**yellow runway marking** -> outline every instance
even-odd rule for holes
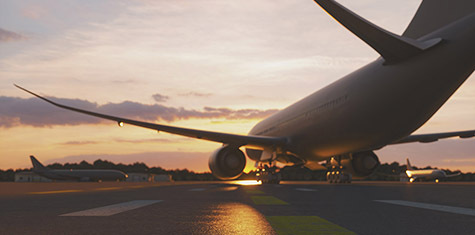
[[[94,190],[101,191],[114,190],[123,189],[120,187],[107,187],[103,188],[98,188]]]
[[[272,196],[251,196],[252,201],[256,204],[259,205],[288,205],[288,203],[277,198]]]
[[[129,188],[140,188],[147,187],[147,185],[137,185],[133,186],[129,186]]]
[[[245,190],[247,192],[245,193],[252,194],[264,194],[264,192],[260,190],[256,189],[249,189]]]
[[[84,190],[58,190],[56,191],[51,191],[35,192],[31,192],[28,194],[49,194],[66,193],[81,192]]]
[[[279,235],[292,234],[325,234],[352,235],[357,234],[317,216],[267,216],[266,218],[274,229]]]

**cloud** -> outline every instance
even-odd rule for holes
[[[127,139],[117,138],[112,140],[113,142],[122,143],[130,143],[134,144],[147,143],[172,143],[181,142],[185,140],[189,140],[187,138],[179,139],[169,139],[161,138],[141,139],[135,139],[137,140],[131,139]],[[63,145],[70,145],[74,146],[81,145],[89,145],[100,144],[104,142],[99,141],[95,141],[85,140],[83,141],[70,141],[58,143],[58,144]]]
[[[122,143],[131,143],[135,144],[144,143],[174,143],[178,141],[174,139],[157,138],[153,138],[151,139],[139,139],[135,140],[125,139],[114,139],[115,142]]]
[[[5,42],[18,41],[25,40],[26,38],[26,37],[20,34],[10,31],[0,28],[0,42]]]
[[[168,100],[169,98],[169,96],[163,95],[157,93],[157,94],[152,95],[152,98],[157,102],[164,102]]]
[[[204,119],[221,118],[230,120],[239,119],[260,119],[268,116],[276,112],[276,109],[261,110],[257,109],[241,109],[235,110],[227,108],[218,108],[206,107],[202,110],[170,107],[158,104],[144,104],[130,101],[126,101],[119,103],[109,103],[102,105],[84,100],[59,98],[51,98],[60,103],[92,111],[102,113],[146,121],[152,122],[157,121],[163,121],[170,122],[187,119]],[[27,99],[12,97],[0,96],[0,127],[8,128],[21,125],[25,125],[37,127],[42,127],[56,125],[66,125],[97,124],[105,120],[61,109],[36,98],[31,98]]]
[[[97,144],[101,142],[96,141],[69,141],[67,142],[60,143],[58,144],[65,145],[84,145]]]
[[[195,92],[191,91],[193,92],[182,93],[178,95],[181,96],[190,97],[208,97],[213,95],[210,93],[205,93]]]
[[[37,20],[43,17],[48,14],[48,11],[43,7],[39,5],[28,5],[22,9],[21,12],[22,16],[35,20]]]
[[[135,79],[124,79],[122,80],[113,80],[112,83],[119,84],[137,84],[139,81]]]

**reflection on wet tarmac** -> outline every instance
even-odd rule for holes
[[[261,181],[251,180],[237,180],[233,181],[230,181],[231,184],[244,185],[242,186],[249,185],[261,185],[262,183]]]
[[[216,189],[219,191],[233,191],[238,190],[238,186],[231,186],[229,187],[223,187]]]
[[[231,203],[220,204],[210,209],[210,213],[203,213],[210,215],[205,217],[205,225],[200,227],[206,230],[202,234],[276,234],[264,216],[252,207],[241,203],[233,202]]]

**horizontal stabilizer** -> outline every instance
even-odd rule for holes
[[[423,0],[416,14],[403,34],[403,36],[416,39],[443,27],[455,21],[475,12],[475,0]]]
[[[385,60],[385,64],[390,64],[398,62],[416,55],[429,48],[439,43],[442,40],[438,39],[422,42],[410,38],[399,36],[383,29],[361,17],[333,0],[315,0],[316,3],[321,6],[324,10],[345,27],[378,52]]]

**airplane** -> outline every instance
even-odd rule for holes
[[[242,135],[186,128],[145,122],[89,111],[58,103],[16,85],[20,89],[61,108],[101,118],[115,121],[121,126],[128,124],[173,134],[222,143],[222,147],[218,148],[209,158],[209,167],[214,176],[222,180],[236,179],[241,175],[246,164],[246,157],[255,162],[258,169],[264,171],[267,164],[273,166],[278,162],[283,164],[303,166],[313,170],[320,169],[328,169],[327,181],[334,183],[350,182],[352,178],[363,178],[373,173],[380,163],[374,151],[390,145],[414,142],[426,143],[449,137],[470,138],[475,136],[475,130],[410,135],[428,121],[473,72],[475,67],[475,0],[424,0],[403,35],[397,35],[383,29],[361,17],[333,0],[315,0],[327,13],[380,54],[378,58],[368,64],[263,120],[253,127],[247,135]]]
[[[33,172],[39,175],[49,179],[56,180],[84,181],[122,181],[126,179],[127,175],[121,171],[117,170],[103,169],[93,169],[89,170],[85,169],[75,169],[61,170],[51,169],[46,167],[41,163],[33,156],[30,156],[31,161],[33,166]]]
[[[435,180],[436,183],[438,183],[440,179],[458,176],[460,175],[460,173],[452,174],[447,175],[443,170],[433,169],[427,169],[417,170],[412,167],[410,163],[408,158],[406,159],[407,165],[406,175],[408,176],[409,180],[411,183],[419,179],[431,180]]]

